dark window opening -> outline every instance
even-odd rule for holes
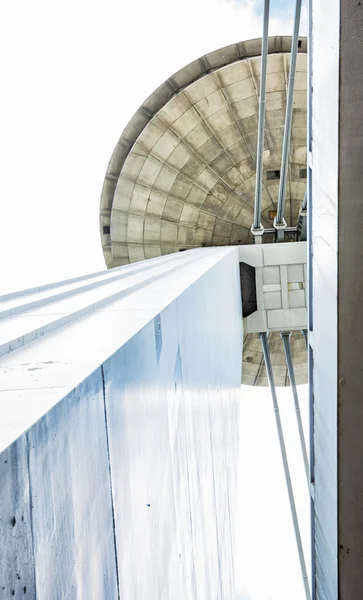
[[[182,252],[187,250],[187,248],[183,248],[179,249],[179,252]]]
[[[104,225],[103,228],[103,234],[110,234],[110,226],[108,225]]]
[[[267,180],[279,180],[280,178],[280,170],[275,170],[271,171],[267,171]]]
[[[301,179],[306,179],[307,177],[307,168],[302,168],[304,169],[300,169],[300,171],[299,175]]]
[[[302,44],[302,40],[298,40],[298,48],[301,48]]]
[[[246,263],[242,262],[240,265],[240,281],[241,285],[242,305],[242,309],[243,317],[247,317],[257,310],[256,282],[255,275],[255,268],[251,266]]]

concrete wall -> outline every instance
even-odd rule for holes
[[[363,7],[361,2],[349,2],[342,0],[340,10],[340,83],[339,87],[340,103],[339,137],[338,262],[338,432],[338,518],[339,598],[357,600],[363,597],[363,405],[363,380],[362,365],[363,343],[363,246],[362,237],[363,209],[363,124],[362,120],[363,100],[363,82],[362,78],[363,60]]]
[[[313,0],[313,250],[314,262],[313,297],[314,317],[312,341],[314,355],[315,439],[315,479],[316,571],[317,595],[319,599],[360,600],[363,596],[363,441],[363,374],[362,365],[363,343],[363,291],[362,280],[363,246],[361,238],[363,218],[363,127],[362,120],[363,98],[362,70],[363,66],[363,2]]]
[[[1,429],[0,482],[0,598],[76,599],[119,599],[233,599],[233,524],[238,446],[238,397],[241,382],[242,324],[237,248],[222,248],[215,250],[197,250],[116,269],[92,278],[3,299],[0,304],[6,319],[9,351],[18,341],[18,350],[8,352],[0,362],[2,390],[0,398]],[[41,330],[53,323],[53,331],[43,336]],[[68,315],[67,325],[54,326]],[[80,319],[73,316],[82,308],[84,314]],[[22,324],[23,336],[14,337]],[[65,297],[55,298],[66,290]],[[40,326],[32,329],[32,321]]]

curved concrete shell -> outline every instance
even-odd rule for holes
[[[107,268],[196,247],[245,244],[252,243],[250,228],[253,220],[261,58],[261,39],[231,45],[206,55],[191,63],[169,78],[143,103],[122,133],[109,163],[102,192],[100,215],[101,240]],[[277,206],[291,44],[291,37],[270,37],[267,69],[265,136],[263,162],[262,224],[266,228],[272,228]],[[305,38],[300,38],[297,60],[288,179],[285,206],[285,218],[288,226],[296,226],[300,205],[306,191],[306,175],[307,43]],[[261,368],[261,351],[254,350],[253,335],[245,343],[244,359],[249,356],[243,368],[247,383],[267,384]],[[280,351],[272,353],[277,385],[286,385],[287,378]],[[306,380],[306,364],[296,373],[298,384]],[[295,333],[294,343],[299,342],[305,353],[303,337]],[[271,334],[276,346],[281,343],[276,334]]]
[[[242,372],[242,384],[260,386],[268,386],[267,374],[262,351],[261,342],[258,334],[247,334],[244,338],[243,365]],[[271,332],[268,339],[276,386],[288,386],[289,382],[283,343],[279,333],[275,332]],[[305,341],[300,331],[292,331],[291,340],[291,349],[293,358],[295,378],[297,385],[307,383],[308,378],[307,369],[307,357]]]

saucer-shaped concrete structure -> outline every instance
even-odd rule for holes
[[[100,221],[101,241],[107,267],[113,267],[196,247],[247,244],[252,243],[251,227],[254,209],[261,56],[261,39],[234,44],[206,55],[191,63],[170,77],[140,107],[123,132],[112,155],[106,174],[101,198]],[[268,43],[265,133],[263,164],[262,226],[272,228],[277,207],[291,45],[291,37],[270,37]],[[298,50],[285,211],[287,226],[296,226],[300,206],[306,190],[307,40],[301,37]],[[255,385],[267,385],[258,335],[251,334],[246,338],[244,349],[243,382]],[[288,381],[282,343],[277,333],[271,333],[270,338],[276,385],[286,385]],[[304,340],[300,332],[294,332],[292,344],[297,384],[307,381],[306,358]]]

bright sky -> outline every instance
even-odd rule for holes
[[[166,78],[195,58],[222,46],[262,35],[262,0],[140,0],[136,2],[117,0],[65,0],[55,3],[48,0],[2,2],[0,10],[1,87],[0,138],[1,171],[0,182],[1,213],[0,228],[0,293],[103,269],[104,265],[98,229],[99,202],[104,175],[113,149],[125,125],[141,103]],[[259,389],[250,389],[245,395],[246,402],[242,405],[241,436],[242,493],[239,505],[237,582],[243,593],[240,600],[301,600],[301,588],[290,517],[287,513],[286,494],[277,451],[271,459],[270,450],[277,440],[267,396]],[[270,34],[291,34],[294,4],[291,0],[271,0]],[[306,34],[306,8],[303,8],[301,33]],[[297,492],[304,505],[304,490]],[[306,512],[299,506],[306,524]]]
[[[279,446],[273,407],[269,388],[242,386],[242,397],[240,419],[239,495],[237,505],[236,538],[236,587],[240,590],[235,600],[305,600],[302,579]],[[309,497],[297,427],[291,388],[277,388],[278,399],[300,527],[304,548],[307,570],[310,577],[310,550]],[[300,405],[308,451],[309,453],[308,430],[308,385],[298,387]]]

